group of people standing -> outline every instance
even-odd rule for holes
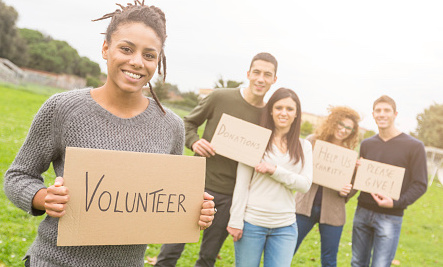
[[[48,215],[42,222],[36,239],[25,257],[27,266],[142,266],[146,245],[75,247],[56,247],[58,217],[64,216],[66,204],[69,200],[69,190],[63,184],[63,169],[65,148],[69,146],[168,154],[182,154],[184,144],[198,155],[206,157],[205,201],[202,206],[199,224],[204,231],[199,256],[195,266],[214,266],[221,247],[229,234],[234,238],[236,266],[258,266],[264,253],[264,266],[290,266],[292,259],[308,232],[318,222],[321,236],[322,266],[336,266],[339,241],[345,221],[345,203],[355,192],[350,184],[337,191],[313,184],[313,167],[312,148],[316,140],[321,140],[354,150],[358,143],[358,113],[347,107],[331,107],[329,115],[314,134],[305,139],[300,138],[302,108],[300,99],[292,89],[280,88],[273,93],[268,102],[264,102],[265,95],[277,79],[278,62],[270,53],[259,53],[252,59],[247,75],[248,87],[233,89],[218,89],[205,98],[182,120],[168,109],[161,106],[149,83],[156,70],[166,76],[164,44],[166,36],[165,17],[160,9],[137,1],[99,19],[112,18],[102,49],[103,57],[107,61],[108,75],[105,85],[94,89],[88,88],[54,95],[44,104],[36,116],[26,140],[5,176],[5,193],[14,204],[33,215]],[[423,143],[397,130],[393,122],[397,114],[395,102],[387,96],[383,96],[374,102],[373,116],[379,128],[379,134],[363,141],[360,148],[361,157],[406,168],[400,199],[396,201],[386,196],[361,192],[353,226],[352,266],[386,266],[390,266],[399,240],[403,211],[426,191],[427,184],[426,161]],[[223,113],[270,129],[272,133],[261,163],[253,168],[217,154],[210,141]],[[175,266],[186,244],[163,244],[155,266]],[[45,188],[42,175],[52,163],[57,176],[55,185]],[[153,99],[143,96],[143,86],[150,85]],[[200,138],[196,129],[206,122],[204,134]]]
[[[264,96],[277,79],[277,61],[270,53],[259,53],[252,60],[247,76],[249,83],[248,87],[235,89],[218,89],[200,102],[198,106],[184,119],[186,131],[186,145],[198,155],[207,157],[206,190],[213,195],[217,211],[212,226],[204,231],[199,256],[195,266],[214,266],[218,254],[228,234],[232,235],[234,241],[236,266],[259,266],[263,254],[263,266],[290,266],[294,255],[311,229],[318,223],[321,237],[321,266],[336,266],[340,239],[346,218],[345,204],[356,192],[349,183],[338,191],[312,183],[313,167],[312,149],[317,139],[350,149],[357,148],[359,141],[359,125],[360,117],[355,110],[344,106],[330,107],[328,117],[317,127],[316,132],[305,139],[300,138],[301,104],[297,95],[292,89],[278,88],[265,104]],[[387,196],[360,192],[353,228],[352,266],[382,266],[389,266],[394,257],[399,239],[403,211],[426,191],[427,185],[426,159],[423,143],[397,130],[394,123],[397,112],[394,100],[387,96],[382,96],[374,102],[373,115],[380,133],[363,141],[360,150],[360,157],[405,168],[406,170],[400,199],[396,202]],[[272,130],[272,134],[261,163],[253,168],[218,155],[209,142],[223,112]],[[175,266],[186,244],[164,244],[161,249],[156,266]],[[206,126],[201,139],[197,134],[197,128],[206,121]]]

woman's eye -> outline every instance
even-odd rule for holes
[[[121,50],[125,52],[129,52],[132,50],[130,48],[126,47],[122,47]]]
[[[145,54],[144,57],[148,59],[153,59],[156,57],[154,55],[150,54]]]

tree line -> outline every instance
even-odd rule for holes
[[[94,79],[98,80],[101,72],[99,64],[90,60],[89,58],[80,56],[76,49],[72,48],[67,42],[54,39],[36,30],[23,28],[21,29],[16,27],[16,22],[18,18],[18,13],[14,8],[5,4],[0,0],[0,57],[5,58],[17,65],[23,67],[56,73],[61,73],[74,75],[88,79],[88,83],[95,82]]]
[[[99,64],[92,61],[86,57],[81,57],[75,49],[70,46],[67,42],[56,40],[49,36],[46,36],[37,30],[27,29],[20,29],[16,27],[16,22],[18,18],[18,13],[14,8],[5,4],[0,0],[0,57],[8,59],[20,67],[24,67],[51,72],[58,73],[73,74],[87,79],[87,85],[94,87],[100,86],[101,83],[99,77],[101,73]],[[410,134],[421,140],[427,146],[431,146],[443,148],[443,104],[436,103],[417,115],[417,129]],[[177,85],[169,83],[164,83],[161,76],[153,83],[153,89],[161,101],[174,105],[180,106],[191,109],[197,105],[199,100],[198,95],[193,92],[180,93]],[[214,84],[214,88],[237,88],[243,83],[232,80],[224,80],[221,75]],[[301,128],[302,135],[308,135],[314,131],[313,125],[308,122],[304,122]],[[182,100],[169,100],[170,91],[182,97]],[[376,133],[372,131],[368,131],[363,138],[366,138]]]

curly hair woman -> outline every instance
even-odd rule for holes
[[[321,258],[322,266],[336,266],[339,243],[346,217],[345,212],[345,204],[352,188],[351,184],[344,186],[339,192],[313,183],[310,189],[307,193],[296,192],[296,214],[298,229],[298,240],[295,252],[297,251],[305,237],[317,222],[318,223],[321,237]],[[308,136],[308,140],[315,146],[316,140],[323,140],[346,148],[353,149],[358,145],[358,124],[360,117],[357,112],[350,108],[342,106],[338,106],[329,108],[329,115],[317,129],[313,135]]]

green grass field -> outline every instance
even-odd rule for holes
[[[10,203],[3,191],[3,175],[13,160],[25,138],[29,127],[35,114],[44,101],[52,94],[60,90],[30,85],[22,86],[14,86],[0,83],[0,173],[1,177],[0,204],[0,266],[23,266],[21,259],[36,236],[37,227],[43,216],[33,217],[20,210]],[[443,266],[443,186],[435,180],[426,194],[413,205],[408,208],[405,213],[399,247],[395,258],[400,261],[400,266]],[[320,248],[318,228],[314,228],[306,238],[294,259],[292,266],[320,266]],[[356,204],[356,197],[347,204],[347,216],[348,222],[345,226],[341,240],[338,258],[338,266],[349,266],[351,257],[351,242],[352,220]],[[234,248],[232,238],[229,237],[221,251],[216,266],[234,266]],[[198,256],[199,244],[188,244],[177,266],[192,266]],[[146,257],[154,257],[159,253],[160,245],[149,245],[146,253]],[[54,174],[52,170],[44,174],[47,184],[53,182]],[[177,109],[176,113],[183,117],[186,112]],[[186,150],[186,154],[190,155],[190,151]]]

